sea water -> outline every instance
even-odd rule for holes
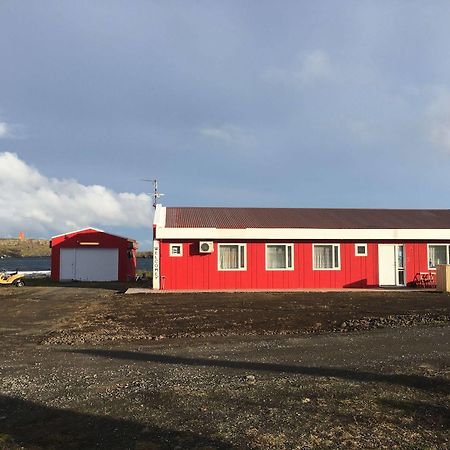
[[[17,258],[13,257],[0,257],[0,270],[13,271],[49,271],[51,268],[51,257],[21,257]],[[137,258],[137,271],[152,271],[152,258]]]

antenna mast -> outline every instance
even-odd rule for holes
[[[149,194],[153,197],[153,203],[152,205],[155,210],[159,198],[163,196],[164,196],[164,194],[159,192],[158,189],[158,184],[157,179],[145,179],[142,181],[152,182],[153,184],[154,191],[153,194]]]

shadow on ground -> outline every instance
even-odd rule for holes
[[[128,449],[145,448],[172,449],[177,447],[194,449],[199,448],[232,449],[230,445],[218,440],[188,432],[182,432],[158,427],[143,423],[100,416],[53,408],[13,397],[5,396],[0,396],[0,449],[40,448],[63,449]]]
[[[442,427],[446,429],[450,428],[450,408],[446,406],[433,404],[421,401],[409,401],[390,399],[383,399],[378,402],[384,406],[400,411],[407,415],[413,416],[415,418],[424,426],[430,429],[438,427]]]
[[[318,377],[333,377],[361,382],[376,382],[394,384],[426,391],[430,391],[448,394],[450,393],[450,382],[446,379],[435,377],[432,378],[419,375],[395,374],[386,374],[329,367],[311,367],[296,365],[289,365],[273,363],[264,363],[244,361],[213,360],[209,359],[193,358],[189,358],[178,356],[171,356],[138,352],[95,349],[79,349],[75,350],[65,350],[69,352],[109,358],[129,360],[153,362],[163,364],[168,364],[192,366],[217,367],[255,371],[263,371],[304,375]]]
[[[26,278],[25,281],[26,286],[35,287],[74,288],[93,289],[102,289],[114,291],[121,293],[125,293],[130,288],[151,288],[151,281],[133,281],[125,282],[113,281],[109,282],[83,281],[74,281],[60,282],[52,280],[49,278]]]

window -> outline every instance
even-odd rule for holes
[[[246,270],[246,244],[218,244],[218,270]]]
[[[183,254],[183,248],[182,244],[170,244],[170,256],[182,256]]]
[[[357,243],[359,244],[355,244],[355,256],[367,256],[367,244],[363,244]]]
[[[428,244],[428,268],[430,269],[434,268],[439,264],[448,264],[449,260],[448,256],[449,254],[449,245],[445,244]]]
[[[339,244],[313,244],[313,270],[340,270],[340,248]]]
[[[266,244],[266,270],[293,270],[293,244]]]

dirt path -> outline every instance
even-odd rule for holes
[[[52,287],[27,287],[22,289],[8,288],[0,290],[0,300],[2,307],[0,318],[0,333],[11,337],[7,330],[17,328],[30,341],[53,345],[98,344],[113,341],[120,342],[170,338],[259,335],[287,335],[301,333],[360,330],[391,326],[405,326],[424,323],[446,323],[450,316],[450,295],[428,292],[382,292],[252,293],[227,293],[124,295],[108,289]]]

